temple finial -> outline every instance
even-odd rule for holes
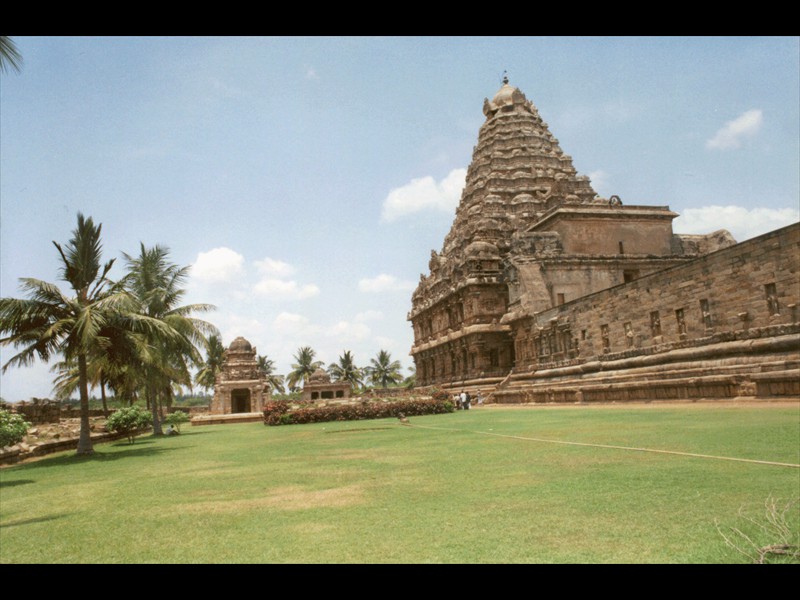
[[[508,84],[509,82],[506,69],[503,72],[503,78],[502,80],[503,84]]]

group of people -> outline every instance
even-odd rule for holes
[[[456,410],[468,410],[471,408],[472,398],[469,392],[462,390],[461,393],[455,396],[454,399],[456,407]],[[483,397],[480,390],[476,394],[476,400],[478,405],[482,405],[484,401]]]

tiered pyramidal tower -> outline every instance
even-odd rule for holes
[[[418,386],[494,385],[507,376],[516,363],[515,339],[519,325],[536,313],[575,298],[681,262],[692,241],[672,235],[671,220],[677,215],[665,207],[623,207],[617,197],[599,198],[586,176],[577,175],[570,156],[564,153],[531,101],[506,79],[492,100],[485,99],[483,109],[486,120],[481,128],[453,224],[445,239],[441,253],[431,252],[428,275],[421,275],[408,318],[413,324],[415,340],[411,353],[416,365]],[[564,353],[571,351],[573,339],[560,341]]]

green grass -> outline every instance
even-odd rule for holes
[[[754,408],[700,405],[652,406],[633,408],[491,408],[411,419],[412,424],[446,429],[409,428],[387,420],[274,427],[252,424],[182,428],[182,436],[96,446],[96,457],[86,459],[64,454],[0,471],[0,562],[737,562],[745,559],[726,547],[715,523],[722,527],[741,526],[740,510],[755,517],[768,497],[788,499],[800,497],[800,469],[623,450],[563,445],[484,435],[474,432],[662,449],[800,464],[800,411],[797,406]],[[791,512],[792,526],[798,531],[798,508]]]

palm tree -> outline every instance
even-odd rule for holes
[[[379,385],[383,388],[387,388],[389,384],[396,384],[403,380],[401,372],[402,367],[399,361],[392,361],[390,352],[384,350],[380,350],[376,358],[370,359],[370,366],[366,368],[367,373],[371,381],[375,385]]]
[[[260,373],[262,373],[266,379],[267,383],[270,387],[271,391],[278,391],[281,393],[285,393],[284,377],[274,373],[274,361],[265,355],[263,356],[259,355],[257,358],[257,367]]]
[[[354,359],[350,351],[346,351],[339,358],[339,362],[330,364],[327,370],[333,381],[347,381],[354,388],[362,384],[364,376],[363,370],[355,365]]]
[[[294,357],[296,363],[291,365],[293,370],[289,374],[287,378],[288,387],[291,391],[296,390],[299,382],[307,382],[310,375],[323,365],[323,361],[314,361],[315,351],[309,347],[300,347]]]
[[[51,367],[51,372],[57,373],[54,383],[53,391],[55,398],[62,401],[68,400],[79,386],[79,375],[77,365],[75,361],[69,361],[64,360],[58,362]],[[105,418],[108,418],[108,412],[107,399],[105,391],[107,383],[104,373],[105,365],[102,364],[100,360],[90,359],[87,362],[87,372],[90,388],[100,386],[102,404]]]
[[[410,365],[412,366],[408,367],[409,375],[403,381],[403,385],[408,388],[414,388],[416,384],[416,372],[415,365]]]
[[[96,343],[87,357],[87,373],[91,389],[99,385],[104,414],[108,418],[108,410],[106,392],[107,387],[115,392],[116,398],[126,398],[132,403],[133,392],[139,383],[134,376],[137,357],[137,338],[141,338],[142,334],[136,332],[131,326],[131,316],[112,313],[98,332]],[[59,373],[54,382],[54,394],[59,399],[68,399],[78,387],[78,369],[75,360],[64,360],[55,364],[50,371]]]
[[[201,304],[178,306],[185,292],[181,286],[188,277],[189,267],[180,267],[168,262],[168,249],[157,245],[149,250],[141,243],[139,256],[135,257],[125,254],[129,272],[124,281],[127,289],[136,300],[139,313],[163,324],[165,329],[152,332],[147,338],[147,345],[140,348],[140,359],[146,394],[153,416],[153,435],[162,435],[159,413],[159,398],[163,398],[165,403],[170,402],[173,384],[191,386],[190,363],[197,364],[202,358],[196,346],[207,344],[204,334],[219,334],[212,324],[190,316],[196,312],[206,312],[213,309],[211,305]]]
[[[22,63],[22,57],[11,38],[7,36],[0,36],[0,71],[7,72],[9,65],[18,72],[20,71]]]
[[[86,219],[79,212],[77,227],[64,247],[53,241],[62,262],[60,276],[75,292],[75,297],[68,297],[54,284],[31,278],[21,278],[21,287],[28,295],[28,299],[0,298],[0,334],[9,334],[0,340],[1,345],[11,344],[24,348],[3,366],[3,373],[12,365],[23,366],[31,364],[36,357],[46,361],[60,353],[66,362],[77,365],[77,385],[80,395],[80,432],[77,454],[88,455],[93,453],[89,424],[88,359],[103,343],[102,329],[116,316],[130,323],[127,313],[132,309],[131,299],[119,286],[106,278],[115,260],[101,265],[102,246],[100,241],[101,225],[95,226],[91,218]]]
[[[195,383],[206,389],[213,389],[215,385],[216,376],[220,370],[224,360],[225,349],[222,343],[219,335],[213,334],[208,337],[206,345],[206,359],[200,363],[198,372],[195,376]]]

